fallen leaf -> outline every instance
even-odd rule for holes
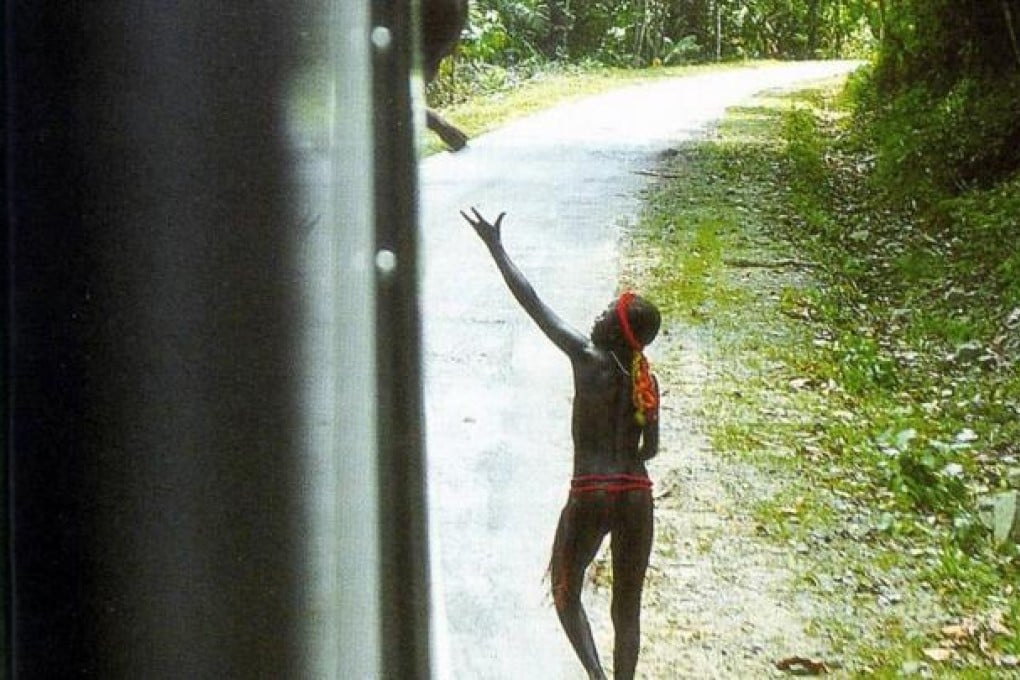
[[[1012,635],[1012,631],[999,620],[994,620],[989,622],[988,627],[990,632],[996,635],[1007,636]]]
[[[940,662],[944,662],[952,659],[955,654],[953,650],[944,648],[929,648],[923,650],[924,656],[933,661]]]
[[[958,463],[949,463],[943,468],[941,472],[945,477],[956,478],[963,476],[964,469],[962,465]]]
[[[956,434],[955,439],[958,442],[971,442],[975,441],[979,438],[976,432],[969,428],[965,428]]]
[[[1020,307],[1017,307],[1009,314],[1006,320],[1006,325],[1011,328],[1020,325]]]
[[[829,668],[823,661],[804,657],[792,656],[783,659],[775,663],[777,670],[786,671],[796,675],[821,675],[829,672]]]
[[[966,627],[956,624],[958,625],[950,625],[944,626],[941,630],[942,635],[945,637],[955,641],[959,641],[969,637],[970,634]]]

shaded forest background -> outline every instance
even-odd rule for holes
[[[883,8],[873,0],[751,0],[740,2],[717,0],[478,0],[472,7],[467,54],[510,66],[536,59],[594,60],[609,65],[643,66],[720,59],[824,57],[864,52],[883,23]]]

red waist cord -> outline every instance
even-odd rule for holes
[[[647,476],[624,474],[611,474],[609,475],[586,475],[575,477],[571,480],[571,495],[578,495],[591,492],[602,491],[613,494],[636,490],[649,490],[653,487],[651,481]]]

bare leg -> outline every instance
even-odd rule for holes
[[[615,508],[611,543],[613,566],[613,583],[612,614],[615,636],[614,661],[614,679],[619,680],[633,680],[640,647],[640,615],[642,591],[652,543],[653,529],[652,499],[649,491],[633,491],[622,495],[618,500]]]
[[[454,126],[446,121],[430,108],[426,110],[426,117],[427,127],[435,132],[453,151],[458,151],[467,145],[468,138],[464,133]]]
[[[605,680],[606,676],[601,666],[588,619],[581,603],[581,593],[586,569],[594,557],[606,532],[605,527],[601,527],[600,512],[593,511],[593,507],[570,500],[562,512],[556,534],[551,565],[551,573],[554,602],[561,624],[581,662],[592,680]]]

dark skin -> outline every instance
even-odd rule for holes
[[[549,339],[569,357],[573,370],[575,392],[572,416],[575,478],[590,475],[627,475],[647,477],[645,462],[658,453],[659,430],[658,419],[648,419],[644,425],[637,424],[631,395],[632,381],[627,370],[635,352],[622,337],[599,344],[567,324],[539,298],[530,284],[508,256],[501,242],[502,213],[493,225],[472,208],[472,215],[461,213],[488,248],[513,296]],[[611,535],[613,574],[612,617],[615,632],[614,677],[618,680],[630,680],[634,675],[639,651],[641,595],[653,537],[653,503],[650,489],[637,489],[620,492],[596,491],[570,496],[560,516],[554,543],[551,568],[554,601],[562,627],[591,679],[606,679],[580,597],[585,573],[607,533]],[[614,302],[604,311],[594,324],[618,324]]]
[[[468,0],[424,0],[421,4],[421,30],[423,75],[426,83],[431,83],[437,75],[440,63],[443,59],[451,54],[456,46],[466,22],[468,13]],[[452,150],[456,151],[466,146],[468,139],[463,132],[442,118],[432,108],[426,108],[426,126],[435,132]]]

